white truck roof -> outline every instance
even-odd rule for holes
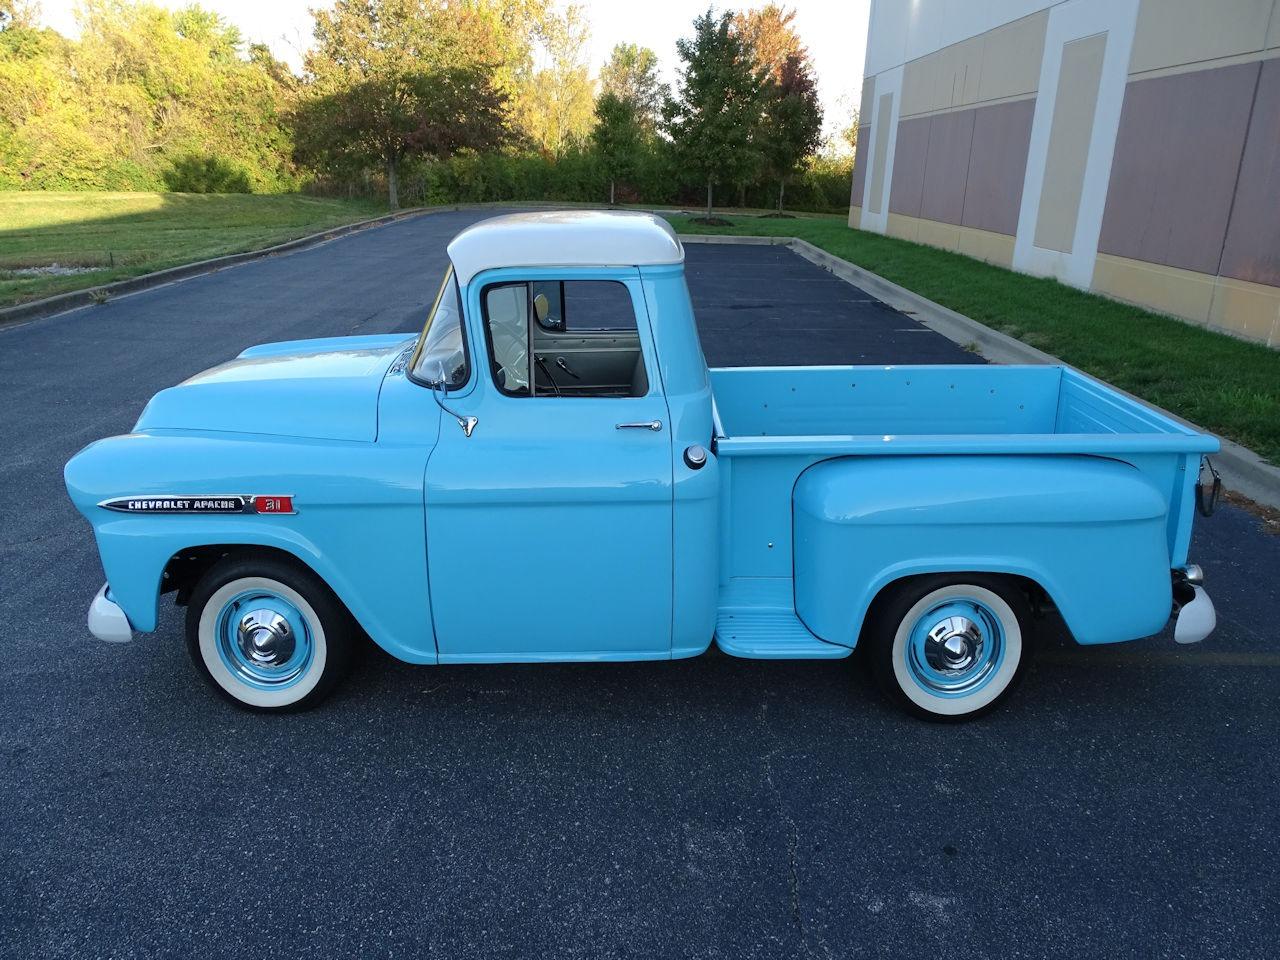
[[[668,222],[649,213],[593,210],[573,210],[511,214],[488,219],[461,231],[446,248],[459,282],[464,284],[484,270],[506,267],[546,267],[639,266],[683,263],[683,247]]]

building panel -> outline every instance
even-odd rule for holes
[[[930,127],[927,142],[927,157],[923,174],[923,189],[918,213],[922,218],[948,224],[960,225],[964,208],[965,187],[969,166],[973,135],[975,110],[963,110],[935,115],[929,119]]]
[[[1038,89],[1049,13],[1047,9],[991,30],[984,38],[982,63],[976,102],[983,102],[1035,94]]]
[[[902,93],[900,115],[905,118],[926,114],[935,109],[934,94],[936,83],[934,76],[936,72],[937,61],[935,56],[931,55],[906,64],[903,70]]]
[[[870,160],[868,146],[870,142],[870,123],[874,112],[876,77],[866,77],[863,82],[858,118],[858,131],[854,158],[853,181],[851,192],[851,207],[862,208],[868,168]]]
[[[936,65],[932,75],[934,87],[932,96],[933,110],[943,110],[971,103],[976,99],[983,47],[983,37],[975,37],[944,48],[933,55]],[[971,88],[971,99],[966,100],[966,87]]]
[[[978,104],[988,101],[1033,95],[1037,91],[1048,14],[1046,10],[958,43],[948,45],[904,65],[901,116],[910,117]]]
[[[1036,100],[1032,98],[977,108],[974,112],[974,125],[961,224],[988,232],[1012,235],[1016,234]]]
[[[1098,251],[1137,260],[1212,274],[1218,270],[1260,64],[1256,62],[1132,81],[1126,89]]]
[[[876,111],[875,132],[870,194],[867,209],[876,214],[881,213],[888,147],[893,109],[893,93],[886,93],[880,96]]]
[[[1262,51],[1277,0],[1228,0],[1226,4],[1212,0],[1143,0],[1139,12],[1129,69],[1132,74],[1193,64],[1215,59]]]
[[[931,129],[934,118],[928,116],[902,120],[898,126],[895,155],[890,187],[889,209],[891,213],[915,217],[920,215]]]
[[[861,208],[865,192],[866,174],[868,163],[865,150],[859,149],[863,145],[869,143],[869,132],[868,125],[864,123],[858,125],[857,143],[859,148],[855,149],[855,157],[852,181],[850,203],[852,207]]]
[[[1280,287],[1280,60],[1272,59],[1262,65],[1221,260],[1220,272],[1223,276]]]
[[[1035,246],[1065,253],[1072,252],[1092,133],[1107,39],[1107,33],[1099,33],[1064,44],[1034,237]]]

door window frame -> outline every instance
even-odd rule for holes
[[[464,317],[477,346],[485,351],[485,363],[472,363],[472,383],[479,382],[504,402],[522,402],[533,399],[550,403],[628,403],[666,396],[649,313],[642,286],[643,280],[639,268],[530,268],[510,267],[486,271],[472,277],[466,286]],[[630,297],[647,383],[647,392],[640,397],[583,395],[557,396],[553,393],[539,394],[509,394],[495,382],[484,295],[487,288],[514,283],[558,281],[614,281],[622,284]],[[531,337],[532,299],[526,298],[526,335]],[[486,372],[477,374],[481,367]]]

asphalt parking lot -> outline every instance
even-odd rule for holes
[[[1204,565],[1219,614],[1219,631],[1198,648],[1177,649],[1166,636],[1108,649],[1078,649],[1047,624],[1039,660],[1011,702],[985,720],[953,728],[915,722],[884,704],[854,662],[748,662],[721,655],[652,664],[411,667],[374,652],[333,700],[308,715],[269,718],[237,712],[204,687],[185,657],[179,612],[166,602],[159,632],[119,648],[94,641],[84,627],[85,608],[103,578],[88,526],[67,502],[60,469],[85,442],[128,429],[152,393],[263,340],[417,329],[444,266],[444,242],[483,211],[422,217],[0,332],[0,957],[161,957],[1274,957],[1280,938],[1280,648],[1280,539],[1230,505],[1198,525],[1191,558]],[[689,280],[711,364],[978,362],[977,358],[780,247],[688,246]]]

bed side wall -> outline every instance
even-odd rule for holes
[[[717,404],[727,435],[735,437],[768,436],[994,434],[1050,434],[1055,431],[1061,368],[1049,366],[975,366],[799,367],[712,369],[711,374]]]

